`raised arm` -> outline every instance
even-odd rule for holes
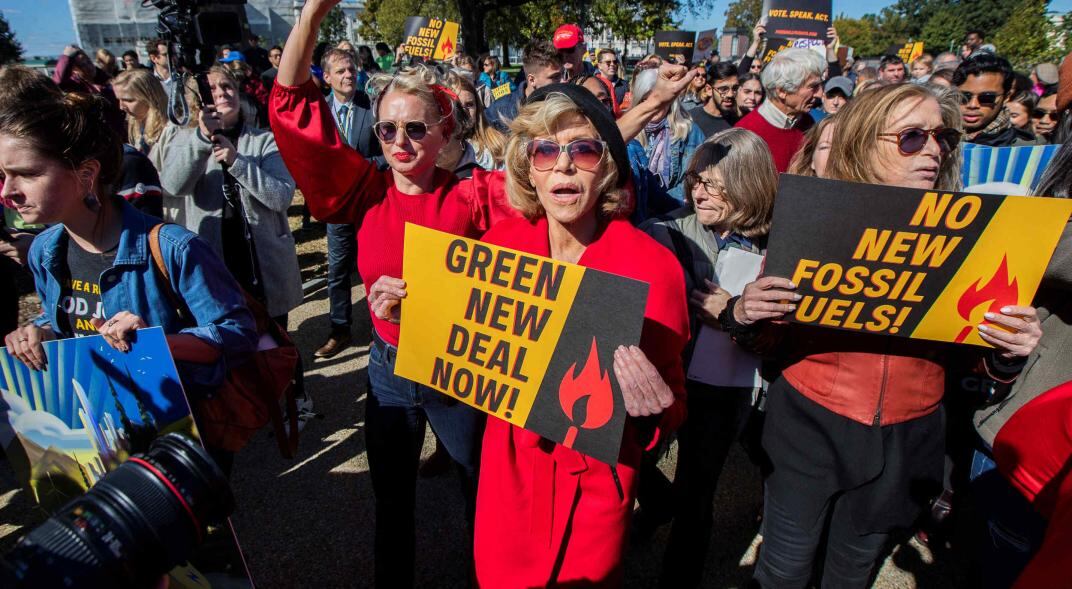
[[[643,101],[630,107],[630,109],[618,119],[617,124],[626,143],[640,133],[648,122],[664,107],[669,104],[685,91],[696,74],[696,69],[687,69],[683,66],[667,64],[662,64],[659,69],[659,78],[655,86]]]
[[[311,213],[320,220],[335,223],[352,223],[372,204],[383,198],[386,192],[386,173],[377,172],[376,166],[347,145],[339,136],[331,111],[311,79],[309,69],[320,24],[326,13],[341,0],[309,0],[305,5],[283,51],[278,73],[269,103],[269,117],[279,151],[297,186],[302,192]]]

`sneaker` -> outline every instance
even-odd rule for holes
[[[313,418],[322,418],[323,416],[313,411],[313,403],[310,396],[307,394],[303,397],[296,398],[297,423],[298,431],[301,432],[304,428],[307,421]],[[287,434],[289,435],[290,420],[289,415],[284,417],[284,427]]]
[[[333,357],[350,345],[351,341],[351,335],[349,331],[333,330],[327,341],[318,349],[314,353],[315,357],[324,359]]]

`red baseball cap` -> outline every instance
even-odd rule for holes
[[[553,36],[553,41],[554,47],[558,50],[565,50],[573,48],[584,41],[583,33],[577,25],[573,24],[566,24],[557,28]]]

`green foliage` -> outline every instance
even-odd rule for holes
[[[935,13],[924,25],[919,37],[924,43],[925,51],[933,55],[950,50],[956,52],[962,42],[967,26],[961,12],[954,6],[947,6]]]
[[[23,56],[23,48],[16,38],[14,33],[10,28],[9,24],[5,17],[0,12],[0,65],[15,63],[21,61]]]
[[[1064,52],[1055,42],[1058,31],[1046,16],[1047,0],[1020,0],[1004,24],[993,36],[992,40],[1001,54],[1011,62],[1015,68],[1026,71],[1036,64],[1049,61],[1058,61]]]
[[[459,22],[457,3],[450,0],[367,0],[364,11],[359,15],[358,33],[365,38],[385,41],[393,49],[402,42],[403,28],[405,19],[411,16],[422,16],[439,18]]]
[[[335,43],[346,37],[346,25],[344,15],[340,6],[334,6],[325,17],[320,26],[318,36],[318,41],[325,42]]]
[[[656,0],[632,0],[624,2],[617,0],[596,0],[593,6],[593,28],[601,32],[606,29],[615,37],[623,39],[626,43],[630,40],[650,40],[658,30],[674,30],[680,25],[674,19],[674,14],[679,7],[678,2],[667,2]],[[701,2],[693,2],[690,9],[695,11]],[[623,46],[620,50],[625,51]]]
[[[842,44],[853,47],[855,55],[873,55],[884,50],[886,47],[877,47],[874,39],[873,22],[862,18],[850,18],[840,15],[834,19],[833,25],[837,30]]]
[[[762,6],[763,0],[733,0],[729,5],[725,13],[726,19],[724,28],[739,28],[750,30],[755,26],[763,14]]]

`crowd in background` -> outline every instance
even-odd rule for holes
[[[375,583],[384,587],[413,585],[416,475],[457,470],[468,509],[463,518],[474,543],[475,583],[488,587],[621,583],[624,542],[671,525],[661,576],[664,587],[699,586],[713,531],[716,487],[727,455],[739,441],[764,477],[762,539],[753,584],[764,587],[868,587],[885,552],[906,530],[925,542],[945,542],[949,522],[971,500],[988,531],[971,547],[984,587],[1055,587],[1072,583],[1063,562],[1072,549],[1072,393],[1072,297],[1072,238],[1066,229],[1031,307],[1003,307],[978,328],[987,349],[787,325],[782,320],[800,298],[787,277],[762,276],[733,296],[717,283],[716,268],[731,250],[764,255],[780,173],[923,189],[960,190],[961,151],[965,143],[994,147],[1061,145],[1035,194],[1068,199],[1072,166],[1072,57],[1017,72],[980,31],[969,31],[959,53],[838,61],[838,31],[829,29],[826,50],[792,49],[764,58],[765,26],[757,23],[747,52],[734,64],[713,53],[701,63],[679,63],[648,54],[629,71],[618,51],[588,48],[582,29],[571,23],[525,45],[516,77],[504,71],[498,56],[458,54],[438,64],[411,59],[400,46],[316,42],[318,24],[336,0],[310,0],[285,46],[221,47],[202,84],[174,69],[168,43],[156,38],[146,44],[147,66],[133,49],[121,55],[67,46],[50,78],[18,65],[0,69],[0,169],[8,239],[0,243],[0,254],[31,270],[43,313],[28,325],[17,326],[14,284],[4,284],[3,330],[9,352],[34,368],[42,368],[41,341],[98,333],[123,350],[138,327],[163,326],[188,394],[212,395],[229,369],[256,349],[261,334],[252,304],[283,328],[303,297],[295,240],[287,215],[299,188],[310,216],[327,223],[329,307],[322,346],[302,352],[306,363],[336,356],[353,342],[353,273],[365,284],[373,328],[369,357],[366,442],[376,503]],[[618,465],[603,464],[393,374],[401,316],[403,227],[406,221],[642,280],[650,285],[640,345],[615,351],[614,369],[630,417]],[[684,376],[704,327],[722,331],[763,367],[763,387],[717,387]],[[677,469],[671,481],[655,466],[677,438]],[[426,425],[436,434],[438,449],[423,466],[419,460]],[[154,240],[166,264],[165,285],[144,253]],[[965,372],[984,382],[970,399],[952,383]],[[300,390],[300,424],[312,415],[313,398]],[[229,470],[234,452],[210,447],[220,465]]]

